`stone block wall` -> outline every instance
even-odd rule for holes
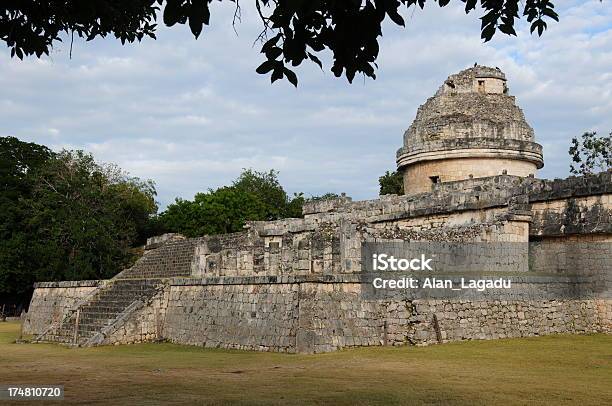
[[[535,336],[552,334],[610,332],[612,327],[612,314],[609,307],[610,300],[565,300],[515,301],[499,300],[501,301],[427,301],[414,303],[416,314],[414,318],[418,325],[414,325],[416,344],[430,344],[434,343],[478,339],[491,339]]]
[[[85,281],[43,282],[35,284],[35,288],[24,323],[24,333],[36,335],[41,334],[50,324],[58,322],[68,310],[90,294],[104,284],[104,281],[96,280],[87,280]]]
[[[530,259],[529,270],[533,272],[553,274],[573,274],[592,275],[597,274],[612,277],[612,235],[581,235],[570,237],[548,237],[529,243],[529,255]]]
[[[169,288],[169,297],[164,320],[163,337],[173,342],[215,348],[226,348],[267,351],[295,352],[299,305],[299,285],[292,283],[287,279],[275,281],[268,278],[257,278],[225,277],[227,278],[185,279],[174,280]]]
[[[488,93],[502,94],[507,90],[504,80],[496,78],[483,77],[478,79],[483,82],[484,82],[482,86],[479,86],[478,80],[474,82],[474,87],[473,91],[480,91]]]
[[[217,348],[230,348],[265,351],[309,353],[329,352],[346,347],[414,344],[421,345],[462,340],[503,338],[565,333],[610,332],[612,325],[611,300],[578,299],[538,300],[410,300],[405,298],[367,299],[361,294],[361,285],[353,275],[319,279],[300,277],[274,280],[269,278],[265,284],[256,284],[266,279],[241,278],[201,279],[192,281],[185,279],[172,282],[171,293],[163,328],[163,338],[177,343]]]
[[[594,281],[609,287],[612,283],[604,265],[610,264],[609,244],[612,240],[610,225],[612,182],[609,173],[587,178],[572,178],[562,181],[547,181],[504,175],[434,185],[431,192],[410,196],[386,196],[378,200],[355,202],[345,197],[331,201],[314,202],[305,207],[305,218],[251,223],[240,233],[183,240],[179,237],[151,240],[152,246],[133,267],[119,274],[106,291],[109,301],[132,293],[110,292],[110,287],[131,286],[137,281],[160,285],[151,295],[141,296],[146,303],[131,300],[129,309],[114,309],[116,317],[99,343],[130,343],[163,339],[178,343],[214,347],[286,352],[323,352],[345,347],[378,345],[421,344],[469,339],[484,339],[558,333],[610,331],[611,300],[590,298],[545,300],[421,300],[398,297],[375,299],[364,296],[359,276],[362,271],[361,247],[364,242],[398,241],[531,243],[530,254],[533,260],[525,262],[524,270],[565,273],[567,266],[575,268],[578,260],[582,270],[603,269],[602,273],[584,274],[601,278]],[[104,283],[99,281],[37,284],[26,324],[26,332],[40,332]],[[569,241],[587,244],[583,250],[569,252],[566,248]],[[607,244],[598,252],[596,242]],[[562,267],[560,258],[569,259]]]
[[[169,242],[174,241],[178,241],[183,240],[186,238],[180,234],[174,233],[166,233],[161,235],[148,238],[146,242],[145,249],[146,250],[154,249],[159,247]]]
[[[166,287],[140,307],[124,316],[121,320],[117,320],[100,344],[115,344],[113,345],[158,341],[163,339],[163,328],[170,292],[168,288]]]
[[[359,346],[402,345],[421,345],[462,340],[503,338],[565,333],[612,332],[612,301],[608,299],[486,300],[424,300],[401,297],[369,298],[363,295],[358,275],[334,275],[336,276],[182,278],[167,280],[164,290],[143,306],[116,323],[101,344],[124,344],[161,340],[204,347],[297,353],[318,353]],[[62,287],[55,287],[57,296],[67,292]],[[525,291],[532,287],[526,283]]]
[[[266,222],[250,222],[246,231],[222,236],[211,236],[188,240],[180,243],[194,248],[190,272],[192,277],[278,275],[342,274],[360,271],[360,243],[371,239],[445,241],[495,241],[528,242],[530,214],[527,199],[516,198],[526,181],[517,177],[502,175],[491,178],[446,183],[435,187],[432,192],[416,196],[387,196],[379,200],[354,202],[345,197],[306,205],[304,219],[288,219]],[[169,272],[166,276],[177,276]]]
[[[530,235],[535,236],[593,235],[604,234],[612,234],[612,194],[608,194],[580,197],[571,197],[552,200],[537,201],[532,204],[533,220]]]
[[[385,344],[384,328],[388,310],[391,306],[383,302],[372,300],[364,300],[361,294],[361,287],[360,283],[351,282],[352,277],[348,276],[339,280],[344,279],[348,282],[316,283],[305,283],[300,286],[300,306],[298,338],[296,345],[297,351],[303,353],[315,353],[332,351],[342,348],[358,346],[377,346]],[[407,316],[397,322],[406,325]],[[395,303],[400,307],[404,305]]]
[[[526,177],[536,173],[537,165],[531,162],[504,158],[501,153],[499,158],[485,158],[453,157],[457,155],[454,150],[448,157],[441,160],[425,161],[408,166],[404,171],[404,189],[407,194],[413,194],[431,191],[435,182],[442,182],[457,181],[472,178],[481,178],[505,174]],[[466,155],[470,156],[475,153],[472,149]]]

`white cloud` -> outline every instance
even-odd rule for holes
[[[359,199],[376,197],[378,176],[394,167],[395,150],[401,145],[403,132],[414,118],[417,107],[435,92],[447,75],[478,62],[502,68],[508,76],[510,88],[544,147],[546,165],[541,175],[547,177],[566,177],[569,164],[567,149],[571,138],[589,129],[607,133],[612,127],[612,8],[599,2],[562,1],[556,2],[562,22],[551,24],[542,38],[529,35],[529,27],[522,21],[518,38],[499,36],[484,45],[479,38],[479,13],[466,16],[460,3],[443,8],[429,3],[425,10],[406,11],[407,28],[384,26],[376,81],[356,79],[352,86],[330,74],[328,62],[322,72],[313,63],[297,68],[301,83],[297,90],[287,83],[269,84],[269,78],[254,73],[262,58],[253,42],[261,27],[255,14],[243,5],[243,20],[236,35],[231,26],[232,4],[214,4],[212,27],[206,30],[200,40],[193,40],[186,27],[161,28],[157,39],[123,47],[113,40],[75,41],[72,60],[66,45],[59,45],[48,59],[11,60],[6,52],[0,53],[0,134],[11,134],[56,148],[77,148],[89,150],[101,161],[116,163],[136,176],[155,179],[161,203],[166,204],[176,196],[191,198],[195,192],[230,183],[246,167],[281,170],[280,179],[290,192],[345,192]]]

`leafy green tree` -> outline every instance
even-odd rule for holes
[[[302,217],[302,208],[304,203],[309,200],[334,197],[339,195],[330,193],[320,197],[305,198],[303,193],[297,193],[290,199],[278,179],[278,172],[274,170],[266,172],[261,172],[245,168],[238,178],[231,185],[203,193],[196,194],[193,201],[178,198],[158,217],[161,228],[167,231],[180,233],[189,237],[194,237],[209,234],[215,234],[237,232],[242,230],[246,221],[260,221]]]
[[[148,219],[157,211],[154,183],[127,176],[116,166],[99,165],[90,155],[80,151],[65,151],[55,154],[50,152],[44,147],[11,139],[0,138],[0,156],[10,158],[2,161],[2,184],[3,192],[0,201],[4,214],[0,226],[0,296],[10,296],[23,301],[31,291],[33,281],[109,278],[130,264],[135,258],[133,247],[146,238]]]
[[[299,218],[303,217],[302,210],[303,205],[306,200],[304,197],[303,193],[295,193],[292,199],[288,203],[285,210],[285,214],[286,218]]]
[[[165,210],[160,216],[165,228],[170,231],[177,232],[189,237],[195,237],[203,235],[229,233],[242,231],[246,221],[265,220],[267,213],[267,207],[255,194],[233,187],[223,187],[216,190],[197,194],[193,201],[178,199]]]
[[[30,267],[32,253],[28,250],[31,240],[31,236],[25,226],[29,220],[31,213],[29,202],[31,201],[33,186],[35,182],[31,173],[35,172],[51,158],[52,154],[50,150],[43,146],[32,143],[23,142],[14,137],[0,137],[0,304],[21,303],[22,296],[31,286],[33,279]]]
[[[608,170],[612,168],[612,132],[607,136],[598,137],[596,132],[585,132],[580,139],[576,137],[572,139],[571,145],[568,151],[572,160],[572,164],[570,164],[570,172],[574,174],[586,175]]]
[[[289,203],[288,195],[280,184],[278,177],[278,171],[272,170],[268,172],[262,172],[249,169],[244,169],[238,178],[234,181],[232,185],[236,190],[245,192],[254,195],[265,207],[265,220],[273,220],[283,218],[287,216],[287,207]]]
[[[382,34],[382,26],[387,19],[402,27],[406,24],[400,13],[410,13],[409,7],[424,7],[427,0],[375,0],[353,1],[299,0],[253,0],[264,28],[257,39],[263,43],[261,51],[267,59],[256,69],[259,74],[270,74],[272,82],[284,78],[297,86],[297,76],[288,66],[298,66],[306,59],[322,67],[319,56],[328,49],[334,58],[331,70],[337,78],[344,74],[350,83],[358,72],[374,79],[379,47],[378,39]],[[90,1],[34,0],[7,1],[0,8],[0,38],[11,50],[11,55],[22,59],[26,55],[43,56],[60,38],[62,33],[91,40],[112,35],[123,43],[139,41],[146,37],[155,38],[157,18],[163,7],[163,23],[168,26],[188,24],[193,35],[197,38],[211,19],[210,0],[133,0],[127,1],[105,0]],[[465,5],[466,14],[476,10],[483,13],[481,20],[481,37],[486,41],[490,40],[498,30],[507,35],[517,35],[514,26],[521,13],[531,25],[531,31],[541,36],[547,27],[547,21],[559,19],[550,0],[530,0],[523,2],[516,0],[497,1],[485,0],[461,0]],[[238,0],[231,0],[236,6],[233,23],[240,20],[241,8]],[[451,0],[438,0],[439,7],[447,6]]]
[[[31,205],[32,214],[27,226],[34,237],[33,254],[40,262],[37,267],[38,277],[46,280],[69,279],[108,278],[130,264],[133,259],[131,248],[144,237],[142,233],[149,216],[157,211],[153,182],[128,177],[115,167],[99,165],[92,156],[81,151],[62,151],[37,172]]]
[[[386,171],[384,175],[379,178],[379,182],[380,188],[379,195],[395,194],[400,195],[404,195],[403,175],[401,172],[395,171]]]
[[[266,172],[261,172],[250,169],[244,169],[240,175],[231,185],[203,193],[196,194],[193,201],[176,198],[159,217],[159,221],[163,229],[168,231],[177,232],[190,237],[212,234],[228,233],[241,231],[247,221],[274,220],[297,214],[301,215],[301,197],[296,195],[294,199],[289,199],[278,179],[278,172],[273,170]]]

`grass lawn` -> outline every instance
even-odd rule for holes
[[[234,404],[353,404],[466,405],[551,404],[612,405],[612,335],[571,336],[567,335],[520,339],[462,342],[427,347],[363,348],[318,355],[299,355],[218,350],[168,344],[150,344],[72,349],[50,344],[14,344],[20,326],[13,322],[0,323],[0,384],[64,384],[66,398],[63,403],[86,404]]]

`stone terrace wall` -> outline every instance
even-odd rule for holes
[[[173,342],[216,348],[227,348],[268,351],[295,352],[296,336],[299,320],[299,285],[278,280],[254,277],[256,278],[223,278],[174,280],[169,289],[169,298],[163,331],[163,337]]]
[[[353,202],[348,198],[310,203],[304,208],[305,218],[252,223],[241,233],[182,240],[155,241],[157,248],[150,250],[131,268],[119,274],[117,278],[162,278],[162,291],[114,325],[104,343],[125,343],[163,339],[179,343],[216,347],[288,352],[323,352],[345,347],[368,345],[424,344],[456,340],[524,336],[553,333],[610,331],[611,301],[594,299],[522,301],[421,301],[402,298],[379,300],[368,299],[362,295],[358,275],[361,270],[361,244],[365,241],[405,240],[416,241],[527,241],[537,235],[540,250],[551,239],[585,237],[609,241],[605,223],[609,221],[610,173],[593,177],[562,181],[545,181],[504,175],[435,185],[433,192],[410,196],[387,196],[374,201]],[[40,331],[100,284],[96,281],[37,285],[27,325],[30,332]],[[565,228],[565,234],[549,227],[566,219],[579,223],[584,218],[596,219],[603,227]],[[599,216],[590,216],[589,209],[602,206]],[[572,217],[571,204],[581,209]],[[533,212],[536,220],[529,230]],[[585,260],[594,259],[590,252]]]
[[[545,180],[534,183],[528,194],[533,214],[533,221],[531,226],[530,235],[535,236],[566,236],[580,234],[600,235],[605,234],[612,235],[612,170],[597,175],[581,177],[572,177],[565,179]]]
[[[494,301],[469,302],[465,301],[426,301],[413,304],[416,311],[414,318],[418,324],[414,326],[416,344],[424,344],[475,339],[492,339],[568,333],[612,332],[612,309],[610,300],[586,300]]]
[[[101,344],[122,344],[160,340],[205,347],[298,353],[326,352],[348,347],[415,344],[420,345],[461,340],[515,337],[562,333],[612,332],[612,300],[587,299],[511,301],[425,300],[412,300],[405,298],[372,299],[363,296],[358,275],[342,275],[281,277],[271,276],[249,277],[179,278],[166,280],[165,289],[114,327]],[[90,281],[72,282],[74,288],[64,287],[57,284],[42,289],[37,297],[61,297],[65,303],[69,298],[68,289],[92,287]],[[43,311],[33,326],[45,327]],[[48,307],[42,301],[39,306]]]
[[[513,301],[422,300],[394,299],[377,300],[364,298],[356,275],[330,276],[324,277],[277,277],[180,279],[172,281],[162,337],[176,343],[213,347],[300,353],[327,352],[346,347],[413,344],[420,345],[461,340],[518,337],[562,333],[584,333],[610,331],[612,324],[611,301],[587,299]]]
[[[29,334],[40,334],[51,324],[57,322],[67,310],[76,305],[77,303],[99,287],[103,285],[104,281],[96,280],[87,280],[85,281],[46,282],[36,283],[33,295],[24,324],[24,333]]]
[[[337,274],[361,272],[361,242],[384,239],[397,240],[458,241],[528,241],[528,223],[530,216],[525,196],[516,196],[523,188],[525,180],[517,177],[501,175],[487,179],[475,179],[441,185],[432,192],[415,196],[387,196],[374,201],[353,202],[347,197],[309,203],[304,207],[305,219],[288,219],[266,222],[250,222],[246,232],[217,236],[211,236],[183,242],[196,245],[190,274],[195,277],[267,275],[290,275]]]
[[[106,335],[100,344],[131,344],[135,343],[157,341],[163,339],[162,329],[164,324],[170,291],[167,284],[165,289],[153,297],[139,308],[134,311],[124,315],[122,319],[117,321]]]

